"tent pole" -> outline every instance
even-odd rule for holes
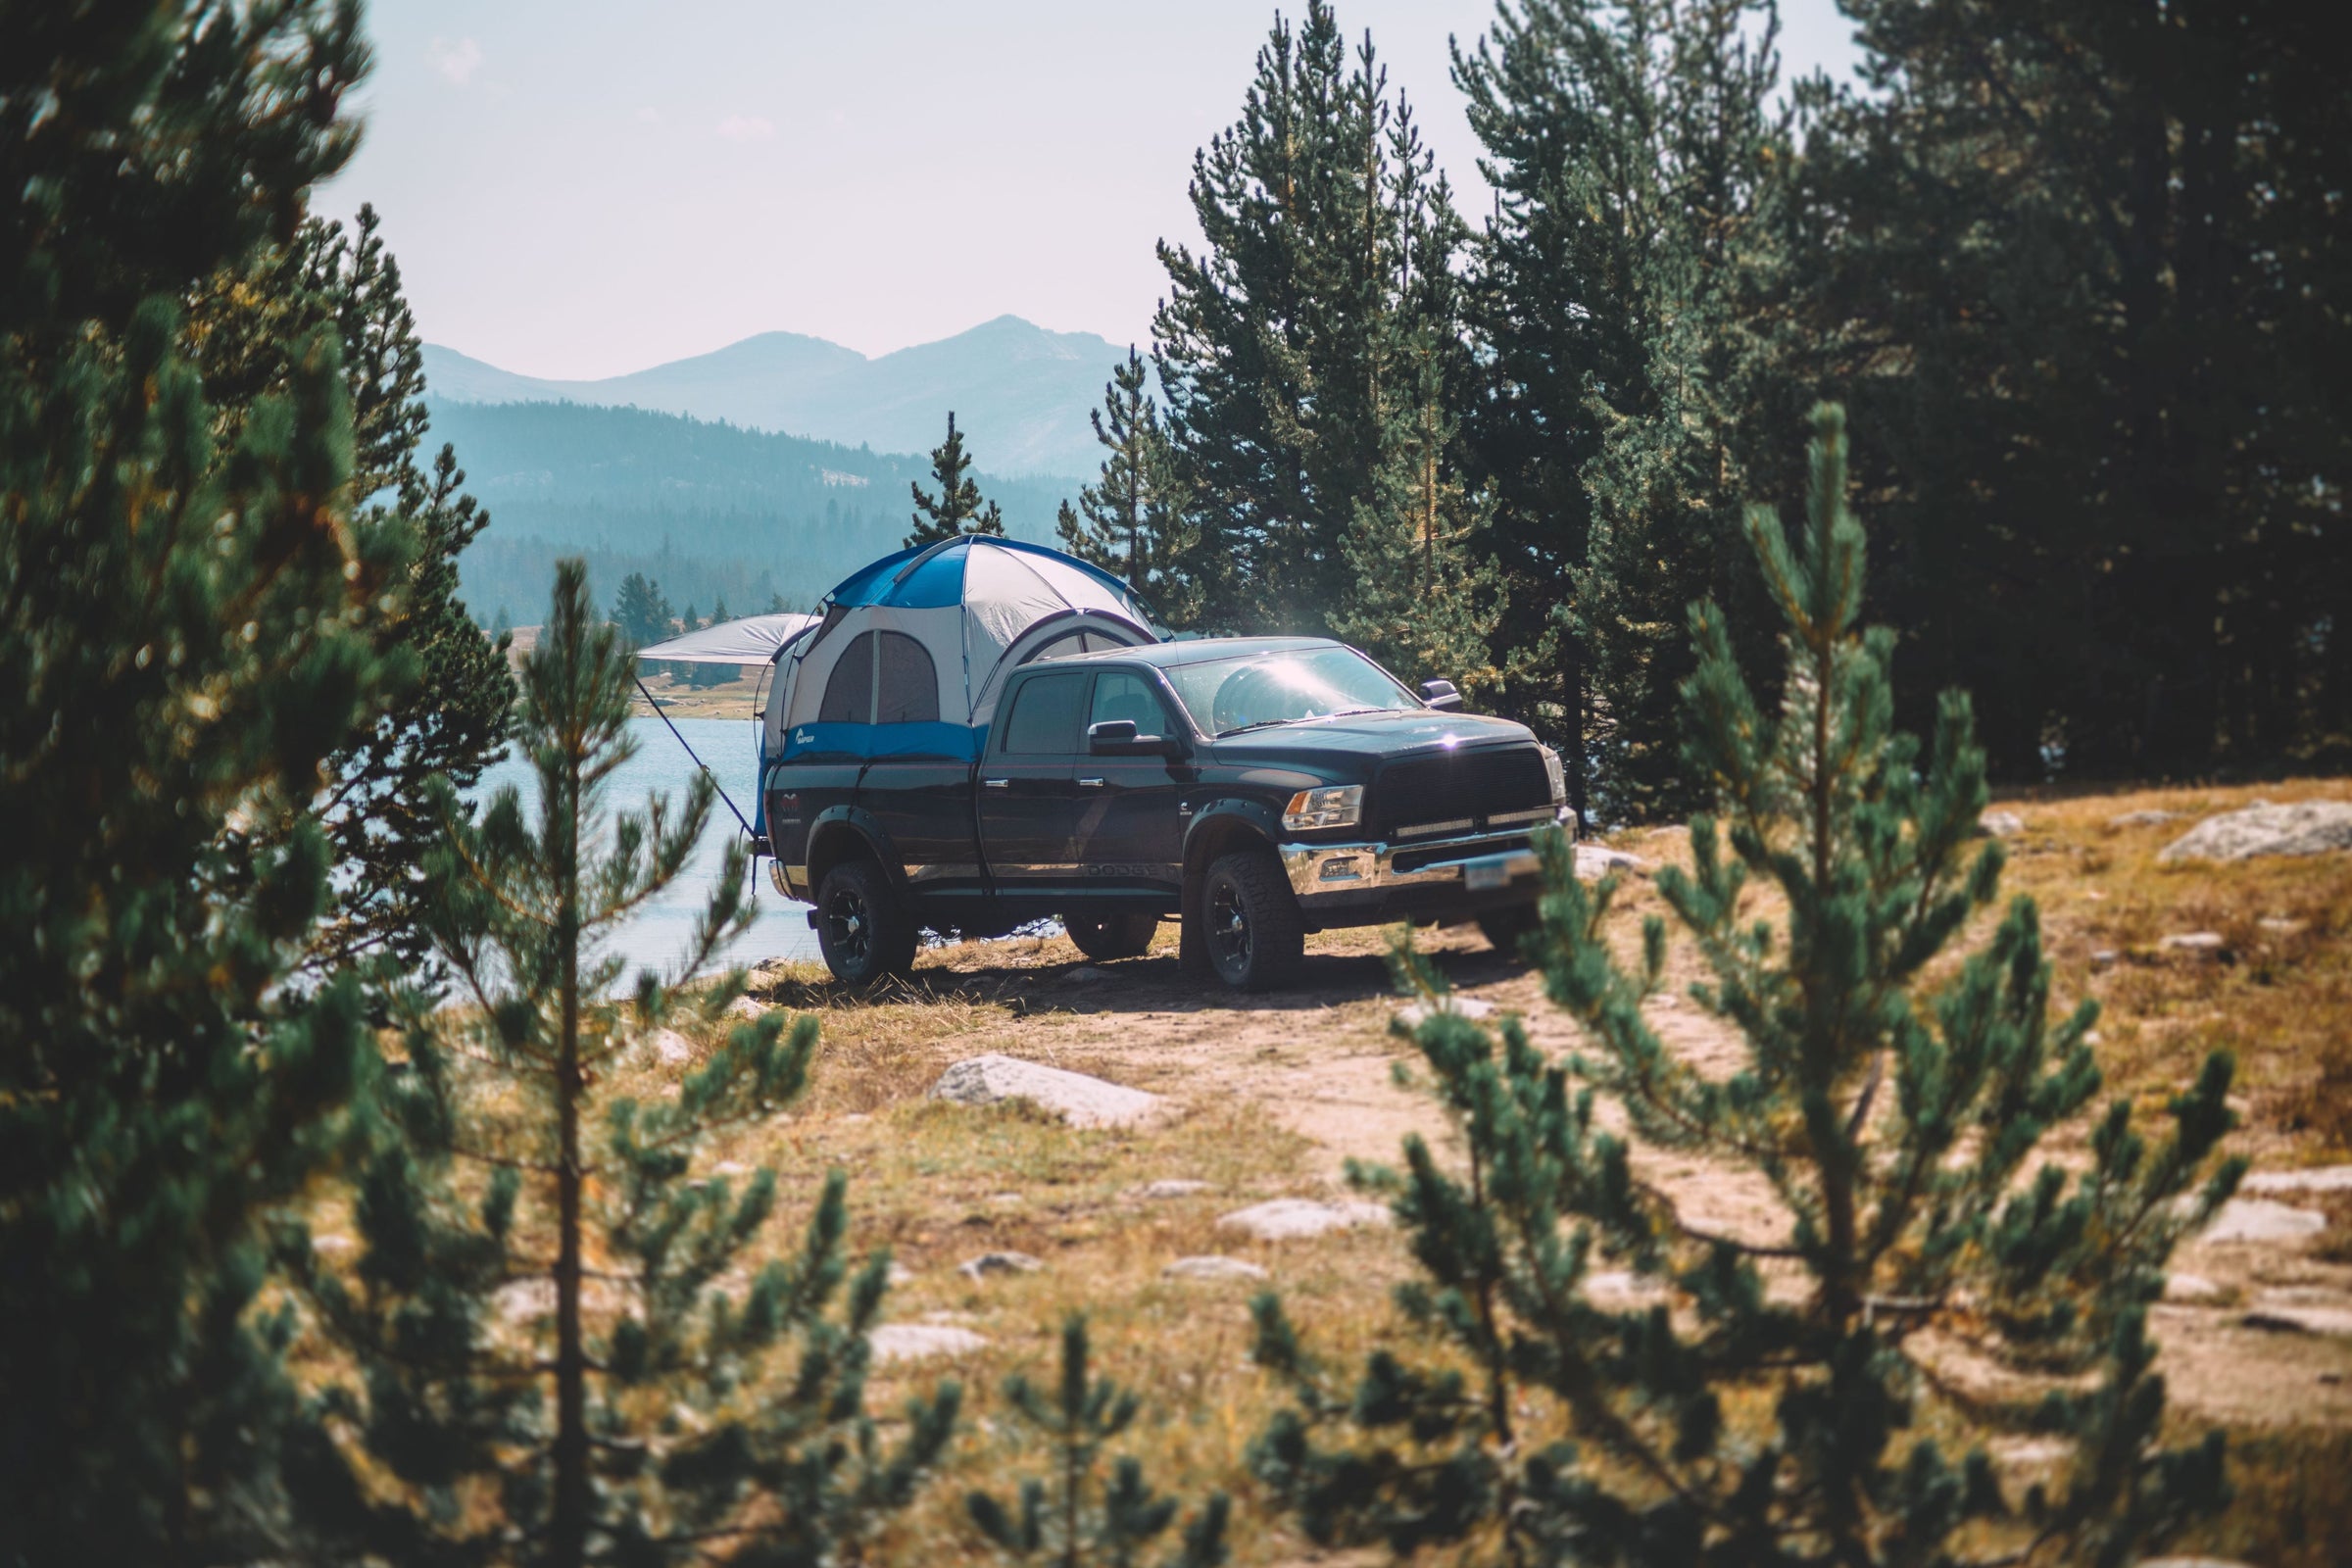
[[[724,790],[715,773],[696,753],[644,685],[642,677],[637,677],[635,685],[657,716],[661,718],[693,761],[707,774],[710,776],[720,798],[737,820],[745,835],[758,845],[759,837]]]

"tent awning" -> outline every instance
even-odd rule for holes
[[[784,644],[818,621],[814,615],[783,612],[750,616],[718,623],[639,649],[637,657],[642,661],[748,665],[767,663]]]

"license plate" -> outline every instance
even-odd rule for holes
[[[1464,863],[1464,882],[1468,891],[1489,891],[1506,886],[1511,878],[1509,857],[1495,856],[1470,860]]]

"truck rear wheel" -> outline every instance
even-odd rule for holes
[[[1139,956],[1148,952],[1158,925],[1157,916],[1146,913],[1116,913],[1104,915],[1081,915],[1065,913],[1060,917],[1071,942],[1089,958],[1102,961]]]
[[[1269,849],[1241,850],[1221,857],[1208,867],[1201,892],[1201,925],[1209,964],[1220,979],[1239,989],[1256,991],[1277,987],[1294,976],[1303,956],[1303,920],[1281,864]]]
[[[846,984],[862,987],[891,974],[904,974],[911,969],[916,944],[915,925],[878,863],[863,859],[845,861],[828,871],[819,889],[816,904],[816,924],[822,955],[832,975]]]

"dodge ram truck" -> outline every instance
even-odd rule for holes
[[[1531,836],[1564,816],[1561,760],[1519,723],[1465,713],[1448,682],[1434,681],[1415,693],[1357,651],[1326,639],[1182,640],[1039,659],[1010,672],[976,760],[967,756],[808,754],[769,768],[762,782],[778,890],[813,906],[808,918],[832,972],[858,985],[909,968],[922,931],[987,937],[1054,915],[1089,957],[1106,961],[1144,954],[1160,919],[1178,917],[1182,969],[1251,991],[1279,985],[1298,968],[1308,932],[1396,921],[1477,923],[1504,947],[1531,924],[1540,882]]]

